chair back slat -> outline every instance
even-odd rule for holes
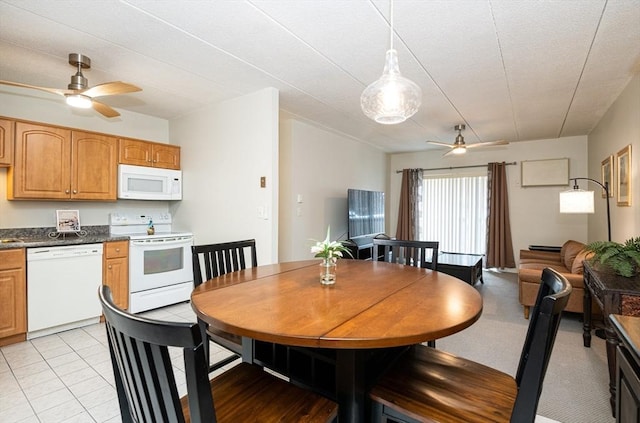
[[[544,268],[537,298],[531,315],[528,329],[515,379],[518,386],[518,393],[511,418],[512,422],[534,421],[546,371],[549,363],[553,347],[560,323],[562,313],[568,302],[572,287],[564,277],[553,269]]]
[[[256,244],[255,239],[204,245],[192,246],[192,261],[195,286],[201,285],[202,281],[247,268],[247,264],[250,260],[251,267],[257,267],[257,261]],[[204,274],[202,270],[204,263]]]
[[[416,267],[427,268],[429,262],[431,270],[437,270],[439,247],[439,242],[435,241],[392,240],[373,238],[373,260],[384,261],[409,265]]]
[[[114,305],[109,287],[102,285],[99,295],[105,317],[105,323],[120,407],[123,422],[170,422],[183,423],[185,419],[180,401],[168,347],[178,347],[183,349],[187,384],[190,422],[216,422],[215,415],[209,382],[207,377],[208,369],[200,329],[197,323],[171,322],[160,322],[124,312]]]

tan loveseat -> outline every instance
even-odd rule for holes
[[[524,307],[524,315],[528,320],[530,307],[534,305],[540,284],[542,271],[545,267],[549,267],[563,274],[571,284],[573,288],[565,311],[583,313],[583,296],[584,292],[583,277],[583,261],[592,254],[584,250],[585,244],[577,241],[569,240],[563,244],[560,252],[521,250],[518,273],[519,301]]]

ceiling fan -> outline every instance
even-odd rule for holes
[[[454,125],[454,130],[458,131],[458,135],[457,135],[453,144],[449,144],[435,141],[427,141],[427,143],[450,148],[451,150],[444,155],[446,156],[452,154],[465,154],[467,149],[472,148],[489,146],[502,145],[506,145],[510,142],[503,140],[493,141],[489,142],[485,142],[470,144],[469,145],[465,144],[464,137],[460,134],[466,127],[464,124]]]
[[[71,81],[67,89],[48,88],[13,82],[0,80],[0,84],[34,89],[64,96],[67,104],[73,107],[84,108],[92,108],[106,117],[111,118],[121,115],[114,109],[107,105],[96,100],[95,98],[106,96],[123,94],[140,91],[142,89],[134,85],[118,81],[101,84],[92,87],[88,87],[88,81],[82,73],[82,69],[89,69],[91,66],[91,61],[89,57],[75,53],[70,53],[68,63],[78,68],[76,74],[71,76]]]

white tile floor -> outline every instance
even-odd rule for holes
[[[104,324],[96,324],[0,348],[0,423],[80,423],[121,422]],[[149,317],[170,321],[195,321],[195,316],[188,302],[142,313]],[[177,351],[172,355],[175,375],[178,382],[180,395],[185,394],[184,379],[184,367],[181,361],[181,352]],[[215,362],[230,353],[212,344],[211,361]],[[536,423],[560,423],[541,417],[536,417]],[[226,367],[233,366],[235,362]]]
[[[0,348],[0,422],[5,423],[63,423],[121,422],[104,324],[96,324]],[[170,321],[196,321],[195,316],[188,302],[142,313],[147,316]],[[172,357],[180,394],[184,394],[184,368],[179,350]],[[212,345],[211,361],[216,361],[229,353]]]

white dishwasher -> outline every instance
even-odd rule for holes
[[[27,338],[29,339],[99,322],[99,318],[102,312],[97,292],[102,282],[102,264],[103,244],[84,244],[68,246],[32,248],[27,248],[27,289],[28,329]]]

